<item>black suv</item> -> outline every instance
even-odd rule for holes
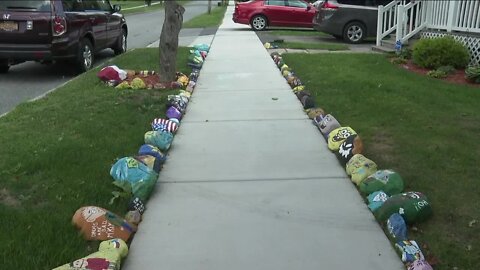
[[[393,0],[326,0],[318,6],[318,10],[313,20],[314,29],[333,35],[336,39],[342,39],[350,43],[361,43],[366,37],[373,37],[377,35],[378,5],[386,5]]]
[[[27,61],[35,61],[46,63],[61,60],[68,60],[74,63],[79,72],[83,72],[91,68],[94,60],[95,53],[106,48],[112,48],[117,55],[126,51],[128,30],[125,19],[119,12],[120,6],[110,4],[109,0],[0,0],[0,73],[6,73],[11,65]]]

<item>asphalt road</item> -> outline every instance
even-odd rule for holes
[[[75,77],[73,68],[65,65],[44,65],[33,62],[27,62],[18,65],[12,66],[7,74],[0,74],[0,115],[10,111],[20,103],[33,99],[44,94],[50,90]],[[159,39],[164,19],[164,10],[143,14],[133,14],[126,17],[129,29],[128,44],[129,49],[145,47],[150,44]],[[186,10],[183,21],[187,21],[196,16],[207,12],[208,1],[199,0],[195,0],[185,4]],[[114,56],[113,51],[108,49],[101,52],[96,59],[96,65],[100,65],[105,61]],[[212,1],[214,5],[217,1]]]

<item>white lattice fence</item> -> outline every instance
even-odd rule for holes
[[[432,31],[423,31],[421,34],[421,38],[437,38],[447,36],[452,36],[456,40],[460,42],[465,45],[468,49],[470,53],[470,65],[480,65],[480,36],[471,36],[463,34],[448,33]]]

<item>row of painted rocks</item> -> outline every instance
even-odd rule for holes
[[[379,170],[376,163],[362,155],[364,151],[364,146],[360,137],[355,130],[348,126],[342,126],[336,118],[316,105],[314,98],[290,67],[286,64],[279,53],[274,52],[270,55],[300,101],[308,116],[318,128],[328,144],[328,148],[334,153],[345,168],[352,181],[357,187],[368,203],[368,207],[385,230],[388,237],[395,245],[408,269],[413,270],[431,270],[432,268],[426,260],[417,242],[408,238],[407,231],[407,226],[424,221],[431,216],[432,210],[427,198],[423,193],[411,191],[404,193],[404,184],[400,175],[392,170]]]
[[[162,167],[166,160],[166,153],[170,148],[175,134],[179,128],[181,120],[186,111],[187,106],[196,84],[204,60],[209,50],[209,45],[202,44],[194,47],[188,63],[192,70],[191,74],[187,76],[181,73],[177,73],[177,79],[170,85],[178,85],[181,89],[178,93],[167,97],[166,119],[162,118],[153,119],[151,124],[152,130],[145,133],[144,138],[145,144],[140,147],[136,155],[119,159],[111,168],[110,173],[114,180],[113,184],[122,190],[123,194],[132,198],[129,203],[126,216],[122,217],[100,207],[94,206],[88,206],[82,207],[76,211],[71,222],[77,227],[84,238],[89,241],[101,241],[98,251],[90,255],[58,267],[53,270],[116,270],[120,269],[122,259],[128,255],[128,244],[132,239],[141,221],[146,208],[146,203],[156,184]],[[110,78],[116,76],[114,71],[110,71]],[[112,70],[117,71],[117,66]]]

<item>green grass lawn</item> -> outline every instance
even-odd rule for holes
[[[418,230],[409,229],[409,238],[428,246],[428,251],[440,262],[434,270],[461,269],[477,269],[480,265],[480,187],[478,183],[480,172],[480,142],[478,138],[480,131],[480,87],[455,85],[413,73],[391,64],[383,55],[321,54],[316,55],[288,54],[283,56],[286,63],[291,67],[306,85],[308,90],[316,95],[317,103],[333,115],[345,126],[350,126],[357,131],[364,141],[365,155],[375,161],[381,169],[391,168],[399,172],[406,183],[406,191],[422,191],[430,200],[434,213],[433,217],[427,222],[416,225]]]
[[[120,5],[122,8],[121,13],[124,14],[141,13],[163,9],[164,5],[160,4],[157,4],[159,1],[152,0],[152,4],[155,4],[149,7],[144,7],[145,1],[143,0],[139,0],[137,1],[133,0],[129,0],[127,1],[111,1],[112,6],[113,5]],[[135,7],[139,7],[140,8],[135,8]]]
[[[126,212],[127,203],[126,199],[118,201],[113,205],[108,204],[114,190],[113,180],[109,174],[110,168],[117,158],[135,155],[143,142],[144,133],[150,129],[150,124],[154,117],[164,117],[166,96],[175,92],[170,90],[118,90],[105,86],[96,76],[98,68],[80,76],[41,100],[21,104],[12,112],[0,119],[0,215],[2,219],[0,226],[1,269],[50,269],[96,251],[98,243],[83,241],[71,223],[71,219],[75,211],[80,207],[90,205],[100,206],[122,215]],[[141,70],[158,70],[158,49],[137,49],[115,59],[113,63],[122,68]],[[190,70],[186,65],[189,48],[180,48],[177,60],[177,69],[187,74]]]
[[[198,28],[213,27],[217,27],[222,23],[226,9],[227,8],[223,6],[221,7],[217,7],[212,9],[211,14],[206,13],[193,18],[183,24],[182,28]]]
[[[282,42],[278,43],[274,43],[279,46],[279,48],[300,49],[312,49],[327,50],[332,51],[345,50],[349,50],[348,46],[344,44],[333,43],[319,42],[312,43],[302,42]]]

